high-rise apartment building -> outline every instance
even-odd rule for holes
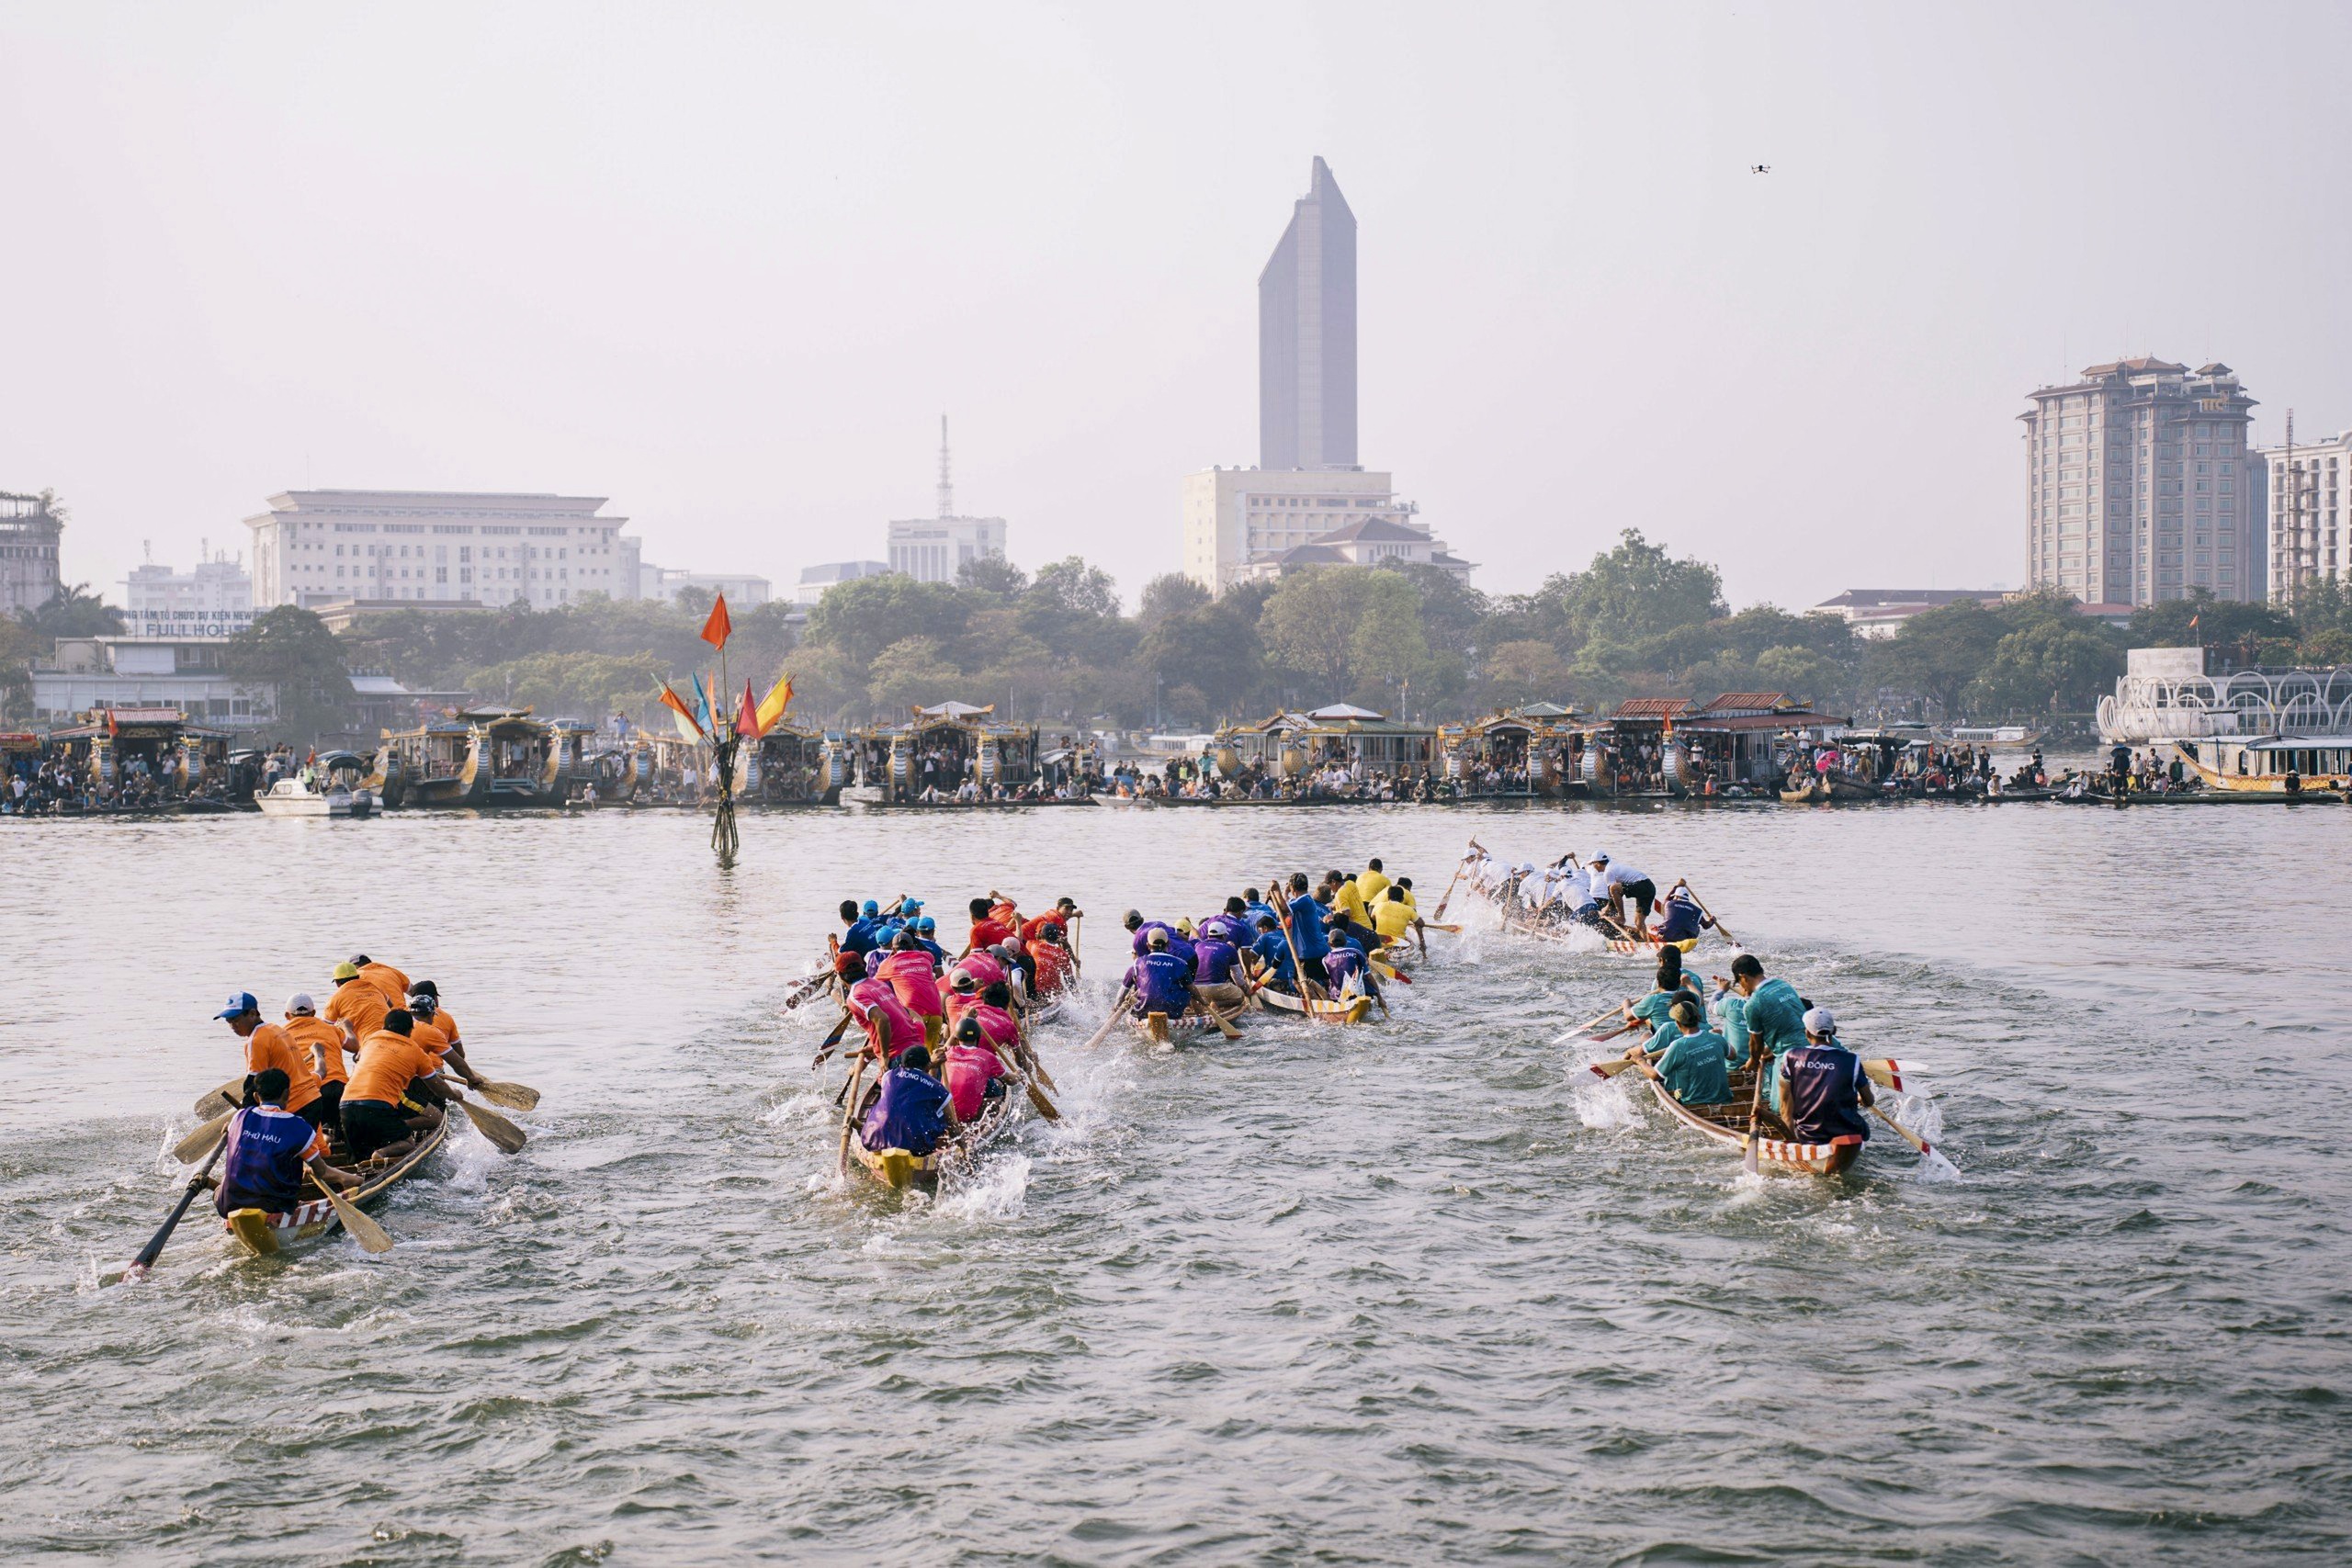
[[[1269,469],[1353,468],[1357,460],[1356,222],[1324,159],[1314,158],[1308,195],[1296,202],[1292,219],[1259,278],[1261,468]]]
[[[2257,457],[2266,468],[2267,534],[2269,594],[2275,603],[2292,608],[2301,591],[2318,579],[2344,580],[2352,574],[2352,430],[2314,441],[2257,449]],[[2291,412],[2287,428],[2292,442]]]
[[[2266,590],[2261,492],[2264,470],[2246,443],[2253,400],[2229,367],[2214,362],[2196,370],[2152,357],[2090,366],[2074,384],[2041,388],[2030,395],[2034,407],[2024,414],[2029,484],[2029,586],[2060,589],[2087,604],[2140,604],[2181,598],[2200,586],[2222,600],[2260,600]]]
[[[257,607],[341,602],[436,602],[450,608],[468,603],[498,608],[519,602],[539,610],[577,603],[593,592],[618,599],[636,597],[634,574],[624,581],[616,535],[628,519],[598,514],[606,499],[519,493],[302,491],[270,497],[268,511],[244,520],[253,533],[253,601]]]
[[[175,572],[168,566],[147,562],[130,570],[125,582],[125,632],[146,637],[230,637],[250,626],[254,615],[251,576],[243,565],[222,554],[209,554],[187,573]]]

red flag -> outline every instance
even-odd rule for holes
[[[731,633],[731,623],[722,592],[716,596],[713,608],[701,632],[702,638],[716,648],[722,648]]]
[[[734,726],[738,736],[756,738],[761,732],[757,713],[757,704],[751,682],[747,679]]]

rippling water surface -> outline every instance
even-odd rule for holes
[[[2347,1012],[2352,810],[2041,807],[1670,811],[1369,809],[778,814],[746,820],[741,866],[720,873],[688,816],[0,825],[0,1555],[190,1564],[776,1561],[2137,1562],[2343,1558],[2352,1506]],[[1529,858],[1602,846],[1664,879],[1687,874],[1743,938],[1840,1016],[1858,1048],[1928,1062],[1936,1100],[1906,1102],[1966,1172],[1936,1183],[1883,1134],[1847,1180],[1762,1179],[1589,1073],[1565,1028],[1643,986],[1641,964],[1476,930],[1439,942],[1386,1028],[1252,1022],[1245,1040],[1154,1055],[1127,1034],[1082,1052],[1105,997],[1046,1034],[1065,1122],[1031,1121],[934,1202],[835,1181],[832,1089],[808,1067],[829,1017],[780,1014],[843,896],[916,892],[949,923],[973,890],[1079,897],[1097,986],[1121,964],[1118,912],[1201,913],[1247,881],[1382,854],[1434,904],[1468,836]],[[272,1010],[358,948],[438,980],[481,1066],[546,1091],[514,1159],[465,1133],[382,1214],[399,1247],[373,1259],[342,1238],[268,1260],[234,1260],[200,1209],[145,1285],[102,1288],[172,1201],[189,1101],[235,1069],[219,1000],[249,987]]]

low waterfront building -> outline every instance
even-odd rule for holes
[[[253,603],[259,608],[373,600],[410,606],[436,603],[548,609],[576,603],[591,593],[634,597],[634,583],[621,581],[618,530],[628,519],[600,515],[606,498],[527,493],[293,490],[269,498],[269,510],[244,520],[253,536]]]
[[[227,642],[210,634],[199,637],[153,637],[118,635],[59,638],[50,659],[35,661],[29,675],[34,716],[56,722],[87,712],[119,709],[172,708],[192,718],[232,728],[261,725],[275,715],[277,694],[273,683],[239,682],[227,672]]]
[[[1835,614],[1846,621],[1859,637],[1880,639],[1893,637],[1909,618],[1926,610],[1972,601],[1990,606],[1998,604],[2007,596],[2005,590],[1860,589],[1846,591],[1815,606],[1813,613]]]
[[[636,598],[675,604],[689,591],[725,597],[734,609],[747,609],[767,604],[774,597],[771,580],[758,574],[698,572],[684,569],[665,568],[639,561]]]

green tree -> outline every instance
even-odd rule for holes
[[[957,579],[958,587],[1011,601],[1019,598],[1028,587],[1027,574],[1000,555],[985,554],[959,566]]]
[[[1171,616],[1186,614],[1204,607],[1212,602],[1212,594],[1191,578],[1179,573],[1169,573],[1153,578],[1146,584],[1141,596],[1138,618],[1143,629],[1148,633]]]
[[[1875,645],[1872,662],[1880,683],[1911,689],[1933,702],[1947,717],[1958,717],[1964,692],[1984,671],[2007,628],[1981,603],[1969,599],[1922,612],[1905,620],[1894,637]]]
[[[594,723],[616,711],[645,722],[655,704],[659,683],[669,671],[651,654],[539,653],[476,670],[465,683],[469,690],[530,706],[540,717],[578,717]]]
[[[936,639],[921,636],[906,637],[891,644],[874,660],[867,679],[873,702],[881,711],[905,710],[916,705],[933,705],[956,697],[967,678]]]
[[[2044,619],[2002,637],[1980,681],[1982,697],[1992,706],[2006,709],[2031,709],[2052,713],[2078,712],[2095,706],[2098,697],[2110,690],[2125,663],[2122,649],[2109,628],[2077,616],[2066,620]]]
[[[904,574],[889,573],[841,582],[827,590],[808,616],[807,640],[836,649],[853,664],[861,668],[871,665],[885,648],[907,637],[922,636],[944,643],[963,636],[971,606],[950,584],[920,582]]]
[[[29,706],[30,668],[33,660],[53,646],[17,617],[0,617],[0,719],[10,718]]]
[[[1590,657],[1589,646],[1597,639],[1626,647],[1675,628],[1714,620],[1726,615],[1717,569],[1695,559],[1675,559],[1665,547],[1649,544],[1638,529],[1625,529],[1616,547],[1598,555],[1583,572],[1550,578],[1534,594],[1505,603],[1504,614],[1520,622],[1516,634],[1545,637],[1567,658]]]
[[[2296,632],[2295,618],[2268,604],[2219,600],[2208,589],[2198,587],[2182,599],[2155,602],[2135,610],[2128,626],[2132,647],[2229,646],[2247,641],[2290,637]]]
[[[18,612],[18,619],[29,629],[43,638],[79,637],[119,634],[124,626],[123,612],[106,604],[85,582],[63,586],[38,609]]]
[[[1287,573],[1265,602],[1258,621],[1258,633],[1270,656],[1315,682],[1319,691],[1308,706],[1332,702],[1354,687],[1354,634],[1368,575],[1357,569],[1322,566]]]
[[[1349,665],[1353,677],[1351,695],[1358,701],[1389,711],[1401,710],[1410,699],[1411,688],[1431,683],[1438,671],[1422,627],[1420,594],[1413,583],[1397,571],[1357,570],[1363,578],[1359,606],[1348,644]]]
[[[306,744],[348,728],[356,697],[345,661],[345,649],[314,612],[296,606],[281,605],[264,612],[226,645],[224,665],[231,677],[243,685],[273,684],[277,693],[276,716],[270,730],[278,738]]]
[[[1550,642],[1538,638],[1521,638],[1499,644],[1487,654],[1480,680],[1486,707],[1498,711],[1537,702],[1564,702],[1570,691],[1573,679],[1568,666]]]
[[[1104,666],[1123,662],[1134,653],[1136,628],[1122,617],[1115,581],[1109,574],[1074,556],[1040,568],[1019,604],[1021,630],[1046,645],[1057,659],[1083,661]]]
[[[1162,617],[1145,633],[1138,650],[1138,664],[1163,693],[1187,684],[1199,692],[1208,713],[1238,718],[1264,679],[1266,657],[1255,620],[1232,595]]]

